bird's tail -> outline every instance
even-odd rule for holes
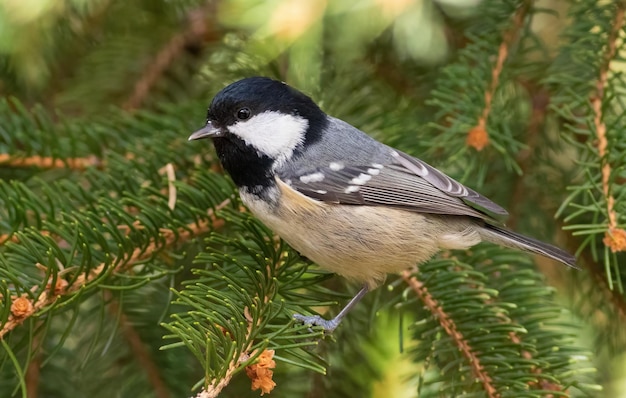
[[[484,228],[479,231],[482,239],[499,245],[531,252],[553,259],[573,268],[577,268],[575,257],[569,253],[557,247],[503,228],[487,224]]]

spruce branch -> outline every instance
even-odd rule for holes
[[[269,350],[265,349],[258,357],[254,364],[246,366],[246,373],[252,382],[252,390],[261,389],[261,394],[270,393],[276,384],[272,379],[273,373],[272,369],[276,366],[275,361],[272,359],[274,355],[274,350]],[[240,356],[236,363],[229,365],[225,376],[220,380],[215,380],[207,387],[202,390],[195,398],[216,398],[229,383],[236,372],[244,362],[249,362],[250,356],[246,350]]]
[[[0,154],[0,166],[21,167],[35,167],[43,169],[66,168],[81,171],[89,167],[97,167],[101,166],[101,162],[96,156],[90,156],[82,158],[56,158],[40,156],[31,156],[23,157],[6,154]]]
[[[516,177],[508,207],[510,215],[507,221],[507,226],[515,231],[520,214],[520,207],[523,203],[519,200],[524,194],[526,177],[534,163],[534,153],[538,143],[542,125],[544,124],[550,100],[548,91],[529,82],[526,82],[525,86],[531,97],[532,108],[525,143],[525,148],[520,151],[517,156],[517,162],[519,166],[520,172]]]
[[[127,110],[131,110],[140,107],[149,94],[153,86],[159,82],[163,75],[171,65],[184,51],[186,47],[193,44],[202,43],[210,31],[207,16],[215,14],[215,0],[207,0],[204,5],[191,10],[187,14],[186,29],[172,37],[157,54],[152,62],[150,62],[140,79],[136,82],[132,93],[129,98],[125,101],[122,107]],[[215,40],[214,36],[211,40]]]
[[[466,143],[480,152],[489,142],[489,134],[487,130],[487,120],[491,111],[493,97],[499,84],[499,80],[503,69],[504,63],[508,57],[510,48],[518,37],[533,3],[533,0],[526,0],[522,4],[514,14],[512,18],[512,26],[503,35],[502,41],[498,49],[496,61],[491,72],[491,80],[487,89],[484,95],[484,108],[478,119],[477,125],[470,130],[467,136]]]
[[[547,377],[543,377],[544,370],[538,364],[531,367],[530,372],[537,377],[535,380],[530,380],[527,382],[529,389],[534,390],[566,391],[566,389],[554,376],[548,375]],[[534,362],[534,358],[533,351],[536,351],[536,347],[530,348],[530,345],[526,345],[523,340],[523,335],[517,331],[513,330],[508,333],[511,342],[520,347],[520,354],[523,359]],[[498,314],[503,324],[513,324],[514,322],[511,317],[514,313],[505,313],[503,312]],[[489,272],[489,267],[485,267],[488,274],[493,278],[497,279],[501,276],[501,272]],[[507,295],[505,291],[503,295]]]
[[[508,255],[497,248],[478,249],[473,255],[476,268],[488,275],[490,284],[499,291],[498,300],[502,302],[515,302],[515,306],[504,312],[498,314],[499,318],[503,324],[510,325],[517,323],[525,328],[525,331],[511,330],[508,334],[511,342],[519,347],[520,357],[532,364],[529,370],[530,374],[534,376],[526,381],[529,391],[533,392],[544,391],[551,391],[567,393],[567,381],[559,377],[558,366],[554,366],[551,351],[553,347],[542,347],[539,342],[544,339],[549,341],[545,335],[551,333],[542,320],[549,319],[552,313],[558,312],[549,301],[536,300],[543,296],[551,296],[551,290],[545,288],[536,273],[528,268],[531,263],[510,265],[507,259]]]
[[[224,225],[224,221],[216,217],[211,209],[206,220],[191,223],[184,227],[174,230],[163,228],[159,229],[161,235],[159,239],[152,238],[145,247],[136,247],[129,256],[101,263],[84,274],[80,274],[69,284],[61,289],[48,288],[40,293],[36,301],[32,302],[30,298],[23,297],[17,298],[13,301],[11,314],[0,330],[0,338],[2,338],[9,332],[40,311],[51,306],[59,299],[77,292],[90,283],[100,278],[106,274],[123,272],[137,264],[152,257],[154,253],[165,248],[170,247],[181,240],[187,240]],[[217,205],[216,210],[222,209],[230,204],[232,200],[228,199]],[[12,310],[16,303],[19,303],[19,308]],[[37,286],[33,286],[33,293],[37,291]],[[128,228],[137,229],[139,225]],[[110,264],[115,264],[111,270]]]
[[[595,294],[599,292],[601,297],[597,305],[593,305],[592,308],[586,315],[591,318],[599,305],[604,304],[611,303],[608,307],[611,312],[618,318],[616,325],[620,326],[626,324],[626,297],[619,291],[613,288],[606,277],[605,270],[602,264],[594,260],[590,251],[584,249],[580,254],[585,269],[590,272],[595,283],[591,287]],[[568,248],[573,251],[580,247],[580,241],[573,235],[563,233],[564,239]],[[581,295],[587,300],[588,294]]]
[[[607,313],[610,319],[616,319],[617,321],[611,324],[615,329],[607,334],[612,337],[619,336],[623,325],[626,324],[626,298],[618,289],[613,289],[606,276],[604,266],[594,259],[590,250],[582,250],[580,254],[581,263],[591,276],[591,280],[586,275],[581,278],[571,277],[572,282],[582,287],[586,291],[569,291],[568,294],[572,299],[582,298],[581,305],[576,306],[576,309],[584,319],[594,319],[601,308]],[[580,239],[570,234],[562,233],[565,242],[570,251],[574,251],[580,247]],[[600,325],[599,329],[606,329],[606,325]],[[603,344],[607,341],[603,338]]]
[[[607,131],[603,116],[602,105],[611,62],[617,53],[617,41],[624,26],[625,12],[626,6],[623,1],[617,1],[617,8],[608,39],[607,49],[604,55],[598,79],[596,83],[595,90],[590,99],[594,115],[593,119],[597,140],[597,147],[599,159],[601,166],[601,173],[602,189],[606,202],[608,221],[607,229],[603,242],[613,252],[626,251],[626,230],[618,227],[618,216],[614,208],[615,204],[615,199],[611,192],[610,181],[612,172],[607,151],[608,144],[607,137]]]
[[[494,385],[491,377],[484,369],[479,358],[475,353],[463,335],[457,328],[453,319],[444,311],[442,306],[437,301],[429,292],[425,285],[414,276],[414,270],[406,270],[401,273],[402,278],[411,288],[437,320],[446,332],[453,340],[471,367],[473,375],[482,383],[485,392],[489,398],[496,398],[500,397]]]
[[[555,289],[546,285],[543,276],[537,273],[534,265],[528,256],[524,258],[496,247],[485,246],[480,246],[472,254],[472,263],[488,277],[489,287],[498,290],[497,300],[502,303],[515,303],[507,309],[505,314],[510,320],[524,328],[515,332],[521,339],[519,347],[522,359],[531,361],[530,373],[533,377],[526,379],[528,392],[534,396],[578,396],[576,389],[586,395],[598,388],[593,379],[594,371],[589,360],[592,354],[589,350],[580,348],[580,329],[572,323],[568,313],[555,303]]]
[[[157,365],[144,345],[141,337],[126,315],[121,311],[121,307],[117,299],[112,295],[110,291],[105,290],[104,295],[105,299],[108,304],[107,308],[115,317],[119,312],[119,324],[126,340],[135,358],[145,372],[148,379],[153,389],[154,396],[158,398],[169,398],[170,394],[166,384],[161,375],[161,372]]]
[[[209,381],[208,385],[198,394],[196,398],[216,398],[221,392],[230,382],[235,373],[239,371],[244,363],[249,363],[251,358],[257,356],[255,352],[251,352],[254,341],[253,336],[254,330],[261,326],[262,318],[257,316],[256,321],[250,313],[250,307],[244,307],[244,317],[247,322],[247,328],[243,339],[245,343],[238,358],[234,359],[229,363],[225,373],[221,377],[217,377]],[[284,252],[277,248],[280,255],[279,259],[273,266],[274,268],[283,263],[283,256]],[[268,292],[260,301],[263,303],[269,302],[272,298]],[[269,377],[269,382],[273,383],[270,372]],[[275,384],[275,382],[268,391],[262,390],[269,393]],[[264,350],[261,353],[262,356],[268,350]],[[254,388],[254,380],[253,378],[253,390]],[[226,328],[223,332],[227,333]],[[246,370],[251,366],[249,365]]]
[[[420,320],[413,325],[415,339],[423,341],[415,349],[416,359],[426,363],[419,392],[425,396],[439,396],[445,387],[445,395],[456,396],[468,394],[480,394],[492,396],[539,397],[547,391],[554,395],[565,396],[571,388],[585,391],[597,387],[585,382],[585,373],[589,372],[587,355],[574,345],[574,330],[564,331],[568,322],[560,318],[562,310],[553,303],[553,291],[545,286],[529,260],[507,250],[491,245],[480,245],[471,251],[450,259],[434,260],[419,266],[419,275],[406,270],[401,276],[425,306],[417,311]],[[438,367],[438,371],[428,372],[431,366]]]
[[[598,263],[585,251],[583,255],[587,267],[597,284],[596,287],[608,302],[612,303],[612,307],[615,311],[620,320],[619,324],[622,325],[626,323],[626,299],[623,294],[615,289],[612,289],[611,286],[607,280],[603,267]]]
[[[435,107],[437,111],[430,126],[437,130],[436,139],[431,140],[429,150],[436,158],[444,159],[464,177],[472,176],[474,183],[481,186],[489,175],[487,164],[505,166],[507,171],[520,170],[514,159],[522,146],[518,137],[522,133],[518,123],[512,122],[518,116],[512,107],[516,100],[508,88],[512,87],[511,81],[504,79],[508,68],[504,65],[525,56],[523,45],[515,46],[517,40],[526,41],[525,23],[533,11],[532,2],[525,0],[516,0],[504,2],[482,2],[480,7],[481,17],[473,24],[466,28],[464,33],[469,43],[458,52],[458,59],[444,67],[438,75],[436,86],[426,103]],[[481,148],[482,154],[476,157],[476,148]],[[483,150],[488,143],[491,150]]]
[[[229,383],[234,375],[242,368],[242,364],[247,363],[250,358],[250,352],[253,342],[251,338],[252,325],[248,323],[248,332],[243,339],[248,343],[243,348],[240,355],[229,363],[225,373],[220,377],[209,380],[208,385],[202,389],[202,391],[195,398],[216,398]]]
[[[41,368],[43,357],[41,353],[37,352],[29,363],[25,373],[25,379],[26,389],[28,394],[28,398],[37,398],[41,374]],[[31,344],[31,350],[35,351],[35,349],[39,344],[40,342],[38,337],[35,337]]]
[[[172,315],[173,321],[162,325],[172,333],[164,337],[180,341],[162,348],[185,346],[196,356],[205,371],[201,396],[214,397],[229,384],[234,376],[259,360],[260,367],[248,368],[247,373],[252,380],[252,386],[268,393],[274,386],[269,365],[272,350],[276,352],[275,361],[325,373],[325,368],[319,364],[320,358],[304,348],[318,344],[310,339],[322,336],[322,331],[310,331],[307,325],[294,325],[292,314],[302,312],[309,306],[327,306],[331,302],[318,300],[307,291],[319,294],[324,288],[316,286],[328,275],[307,274],[307,267],[296,253],[251,215],[228,208],[219,215],[229,224],[229,234],[215,233],[206,240],[207,248],[198,255],[194,262],[205,267],[191,270],[198,278],[184,283],[184,289],[176,292],[177,298],[173,303],[176,307],[182,306],[182,310]]]
[[[571,4],[569,13],[573,21],[566,31],[567,41],[553,64],[551,72],[546,79],[553,91],[551,107],[563,120],[570,134],[564,136],[572,150],[577,150],[576,157],[581,173],[568,186],[571,193],[559,208],[557,215],[565,214],[566,230],[570,230],[575,235],[585,235],[577,252],[588,250],[595,261],[602,264],[610,288],[623,292],[620,263],[621,247],[626,248],[626,233],[622,228],[624,187],[618,183],[626,153],[621,138],[623,126],[624,106],[620,94],[625,86],[624,75],[616,69],[623,61],[619,54],[625,46],[620,34],[624,28],[624,3],[620,1],[605,3],[589,1]]]

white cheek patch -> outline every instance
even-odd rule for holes
[[[304,142],[306,131],[308,127],[308,121],[301,117],[286,114],[272,111],[267,111],[256,115],[245,121],[240,121],[229,127],[229,131],[242,139],[260,152],[276,160],[275,167],[281,164],[286,160],[290,158],[296,147]]]

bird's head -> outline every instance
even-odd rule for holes
[[[251,77],[233,83],[223,89],[215,96],[208,109],[206,126],[191,135],[189,139],[213,138],[219,153],[221,146],[233,146],[230,150],[237,148],[253,149],[259,156],[269,158],[276,165],[281,164],[290,158],[305,145],[315,141],[323,128],[327,117],[309,97],[282,82],[262,77]]]

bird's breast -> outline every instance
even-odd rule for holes
[[[361,206],[330,204],[309,198],[292,189],[277,178],[272,195],[278,199],[273,204],[251,193],[241,192],[242,200],[259,219],[299,252],[325,269],[361,283],[366,283],[373,288],[383,281],[387,273],[395,273],[427,260],[440,250],[439,242],[441,230],[438,219],[418,213],[378,206]]]

